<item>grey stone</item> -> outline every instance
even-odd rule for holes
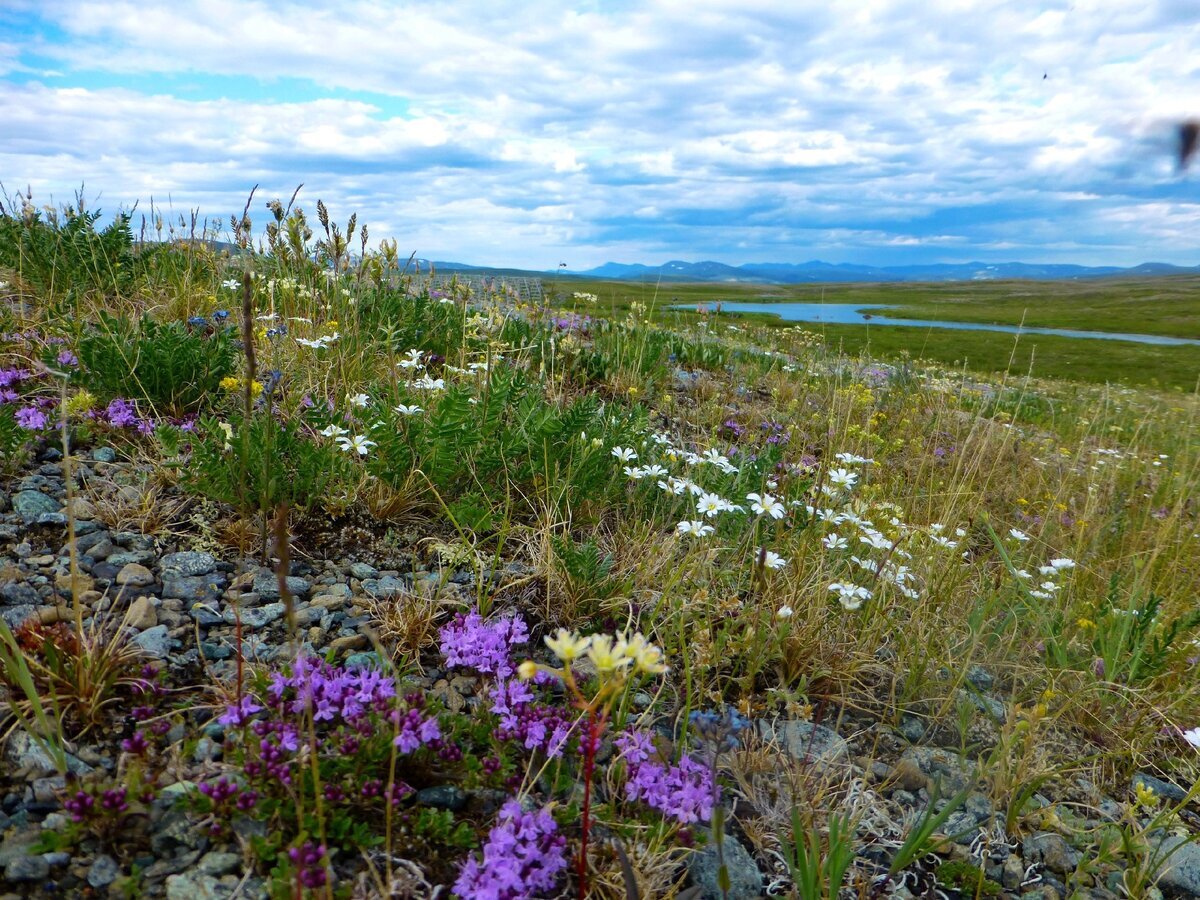
[[[169,656],[170,644],[168,629],[165,625],[157,625],[143,631],[134,638],[133,643],[150,656],[159,659],[165,659]]]
[[[241,856],[235,853],[216,851],[212,851],[207,853],[202,857],[197,865],[197,871],[204,875],[219,876],[237,872],[241,867]]]
[[[920,718],[906,714],[901,717],[898,731],[911,743],[918,743],[924,736],[926,729],[924,722]]]
[[[466,792],[454,785],[441,785],[422,789],[416,793],[416,802],[420,805],[453,811],[460,811],[466,807],[469,797]]]
[[[1069,874],[1074,872],[1082,857],[1081,853],[1070,845],[1061,835],[1048,832],[1043,832],[1027,836],[1022,843],[1022,853],[1025,863],[1039,862],[1052,872],[1060,874]]]
[[[243,629],[258,630],[283,617],[286,612],[286,605],[281,602],[276,602],[261,607],[241,609],[240,614]],[[236,624],[236,617],[234,608],[227,608],[223,615],[223,619],[226,624],[232,625]]]
[[[143,587],[151,585],[156,581],[153,573],[143,565],[138,563],[128,563],[123,566],[118,573],[115,580],[118,585],[124,585],[132,587]]]
[[[151,848],[155,854],[161,858],[170,857],[177,849],[194,850],[202,850],[207,848],[207,839],[203,833],[194,827],[188,815],[179,809],[169,809],[158,822],[151,836]]]
[[[28,524],[35,523],[40,515],[51,513],[59,513],[61,506],[57,500],[37,490],[21,490],[12,497],[12,505],[15,512]]]
[[[949,816],[940,830],[947,835],[952,837],[955,842],[964,845],[970,844],[978,833],[978,821],[974,815],[965,810],[958,810]]]
[[[36,605],[41,602],[40,593],[31,585],[24,582],[11,582],[0,587],[0,599],[12,604],[31,605]]]
[[[70,853],[63,851],[54,851],[41,854],[41,858],[52,868],[62,866],[69,864],[72,858]]]
[[[980,691],[990,691],[994,685],[994,677],[986,670],[979,666],[971,666],[967,671],[965,677],[968,684]]]
[[[219,601],[228,581],[223,574],[217,573],[206,576],[177,576],[164,573],[162,595],[163,599],[180,599],[188,603],[214,603]]]
[[[1160,838],[1154,851],[1156,857],[1162,860],[1162,867],[1159,871],[1158,887],[1170,896],[1191,897],[1200,896],[1200,846],[1192,839],[1181,838],[1173,835],[1167,835]]]
[[[940,791],[943,796],[956,793],[975,781],[976,776],[973,767],[955,754],[939,748],[919,747],[910,747],[902,754],[901,761],[912,765],[929,778],[940,783]]]
[[[35,829],[16,832],[10,836],[0,841],[0,867],[6,867],[14,861],[29,855],[32,848],[40,837],[39,831]]]
[[[5,867],[5,876],[7,880],[14,883],[40,881],[44,880],[49,876],[50,866],[41,856],[24,856],[13,860]]]
[[[777,742],[789,755],[800,761],[822,767],[849,761],[850,751],[848,743],[834,731],[824,726],[801,720],[788,720],[772,724],[761,722],[763,740]]]
[[[377,598],[384,599],[392,599],[408,593],[409,587],[406,581],[397,577],[388,575],[378,579],[371,579],[363,582],[363,590]]]
[[[201,625],[208,626],[221,624],[224,620],[222,616],[211,607],[200,602],[196,602],[191,605],[188,611],[191,618]]]
[[[116,451],[110,447],[99,447],[92,450],[92,459],[97,462],[108,463],[112,463],[116,462],[117,456]]]
[[[230,889],[226,887],[215,877],[197,871],[171,875],[166,880],[166,900],[226,900],[231,894]]]
[[[206,575],[214,571],[217,562],[214,556],[206,552],[184,551],[164,555],[160,561],[160,568],[165,575],[169,573],[174,577],[192,577]]]
[[[44,512],[38,514],[34,523],[40,526],[46,526],[65,527],[68,523],[66,515],[60,512]]]
[[[1167,782],[1145,773],[1139,772],[1132,777],[1131,787],[1135,792],[1139,785],[1145,790],[1149,790],[1158,796],[1176,803],[1183,802],[1188,797],[1188,792],[1180,786]]]
[[[26,731],[20,729],[13,732],[5,745],[5,757],[15,768],[44,773],[56,771],[56,765],[46,749]],[[65,757],[68,772],[77,775],[83,775],[93,771],[92,766],[68,753]]]
[[[379,575],[379,571],[374,567],[362,562],[357,562],[350,565],[348,570],[350,575],[361,580],[374,579]]]
[[[37,606],[22,604],[22,605],[6,607],[0,611],[0,616],[11,629],[15,630],[27,620],[37,614]]]
[[[281,596],[278,579],[275,573],[268,571],[262,571],[254,578],[252,590],[266,600],[279,600]],[[311,589],[311,582],[306,579],[295,576],[286,576],[285,581],[288,592],[295,597],[306,596]]]
[[[363,668],[382,669],[383,665],[379,654],[374,651],[353,653],[346,657],[343,664],[346,669],[358,669]]]
[[[95,858],[87,873],[86,880],[91,887],[98,890],[106,887],[114,882],[120,875],[121,869],[113,858],[105,854],[101,854]]]
[[[155,553],[151,550],[127,550],[110,555],[106,561],[111,565],[119,569],[125,566],[132,564],[144,565],[155,560]]]
[[[721,845],[730,886],[727,898],[752,898],[761,896],[763,878],[761,872],[753,858],[737,839],[727,833]],[[710,832],[709,839],[704,846],[689,858],[688,871],[692,884],[700,890],[699,897],[705,900],[721,900],[727,895],[721,891],[719,876],[721,861],[716,842]]]
[[[959,697],[963,700],[972,704],[979,710],[998,722],[1004,722],[1007,717],[1007,709],[1004,703],[996,698],[976,691],[968,690],[959,690]]]

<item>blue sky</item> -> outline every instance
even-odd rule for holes
[[[405,253],[482,264],[581,269],[602,263],[713,259],[729,263],[826,261],[877,264],[1012,260],[1130,265],[1149,260],[1200,264],[1200,166],[1180,176],[1173,164],[1173,123],[1200,114],[1200,5],[1193,0],[1068,0],[1043,3],[976,0],[856,0],[842,3],[777,0],[652,0],[648,2],[278,2],[274,0],[0,0],[0,180],[10,193],[30,186],[38,203],[68,201],[79,187],[106,212],[133,205],[227,221],[259,183],[251,215],[263,225],[266,201],[304,186],[297,203],[311,212],[321,197],[339,220],[356,211],[375,239],[394,236]]]

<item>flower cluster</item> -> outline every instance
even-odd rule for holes
[[[682,824],[691,824],[708,821],[719,796],[719,787],[714,784],[712,770],[708,767],[684,754],[676,765],[662,761],[650,735],[644,732],[630,731],[617,736],[615,742],[627,767],[626,795],[629,800],[640,801]]]
[[[504,804],[483,848],[481,862],[473,853],[465,862],[452,890],[466,900],[514,900],[547,894],[553,891],[560,875],[567,868],[566,838],[558,833],[557,824],[547,809],[531,812],[524,812],[519,801],[514,799]]]
[[[522,618],[518,615],[485,622],[476,609],[467,614],[456,616],[452,622],[439,630],[441,649],[448,667],[462,666],[502,678],[510,677],[515,671],[510,658],[512,647],[527,642],[529,635],[528,626]]]

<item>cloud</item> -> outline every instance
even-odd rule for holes
[[[1188,2],[1060,1],[1032,7],[995,0],[864,0],[850,7],[814,2],[682,0],[438,4],[189,0],[163,5],[114,0],[10,0],[0,17],[7,38],[0,45],[0,170],[8,181],[63,198],[84,181],[112,204],[166,197],[226,220],[256,182],[265,196],[287,195],[302,181],[309,204],[321,195],[333,209],[358,210],[377,238],[391,233],[424,255],[549,269],[562,257],[578,268],[616,257],[654,262],[660,257],[798,261],[823,253],[834,262],[912,262],[970,257],[1127,264],[1153,258],[1194,264],[1195,177],[1178,178],[1170,161],[1171,121],[1200,113],[1200,87],[1187,62],[1200,34],[1200,10]]]

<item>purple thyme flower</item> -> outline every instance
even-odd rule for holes
[[[0,369],[0,388],[9,388],[21,381],[31,377],[30,370],[15,368]]]
[[[480,672],[506,678],[516,672],[510,658],[511,647],[525,643],[529,638],[528,626],[522,618],[516,615],[485,623],[477,611],[472,610],[467,616],[459,615],[448,625],[440,629],[441,648],[448,667],[460,666],[473,668]]]
[[[682,756],[676,765],[662,762],[650,736],[643,732],[627,732],[615,738],[615,742],[629,771],[624,791],[629,800],[640,801],[682,824],[689,824],[708,821],[711,817],[714,805],[719,796],[719,788],[714,787],[712,769],[686,755]]]
[[[103,415],[110,425],[117,427],[126,427],[136,425],[138,421],[135,404],[131,401],[120,398],[116,398],[109,403]]]
[[[566,839],[557,833],[557,824],[547,810],[524,813],[518,800],[513,799],[505,803],[483,849],[481,863],[473,853],[465,862],[452,890],[467,900],[515,900],[548,894],[554,890],[560,874],[567,866]]]
[[[30,406],[19,409],[15,415],[15,419],[18,426],[27,430],[41,430],[45,428],[49,421],[45,413],[35,406]]]
[[[65,367],[73,367],[78,365],[78,359],[76,355],[69,350],[62,350],[56,357],[58,364]]]

